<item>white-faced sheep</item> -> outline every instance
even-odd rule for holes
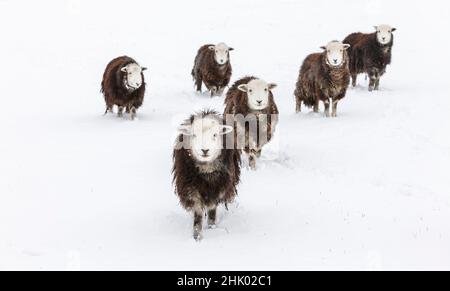
[[[329,107],[332,102],[332,117],[337,117],[337,107],[338,101],[345,97],[350,80],[350,74],[348,66],[348,59],[347,50],[350,46],[337,41],[332,41],[322,48],[324,53],[317,53],[309,55],[304,61],[301,67],[294,94],[296,98],[296,112],[300,112],[302,102],[308,107],[314,106],[314,112],[319,112],[319,101],[323,102],[325,106],[325,116],[330,117]]]
[[[369,78],[369,91],[378,90],[381,76],[386,72],[386,68],[391,62],[392,50],[394,37],[393,33],[396,29],[388,25],[382,25],[378,26],[375,26],[375,32],[370,34],[358,33],[353,33],[345,38],[344,43],[348,43],[352,46],[349,50],[350,63],[349,67],[352,79],[352,86],[355,88],[358,74],[365,73]]]
[[[203,216],[206,210],[208,215],[208,225],[212,228],[215,224],[217,206],[222,203],[226,204],[232,202],[237,194],[236,188],[240,178],[240,155],[238,150],[224,148],[224,136],[233,130],[232,126],[224,125],[224,119],[214,111],[204,111],[193,115],[180,126],[179,131],[181,132],[177,139],[173,153],[173,176],[176,192],[183,207],[194,214],[193,235],[197,241],[201,238]]]
[[[235,145],[237,149],[242,149],[248,154],[250,168],[256,170],[256,160],[261,156],[262,147],[268,143],[272,138],[278,121],[278,116],[279,112],[273,97],[272,91],[277,85],[273,83],[268,83],[261,79],[251,76],[242,78],[234,83],[227,93],[225,100],[225,108],[224,113],[230,125],[229,118],[235,123]]]
[[[121,117],[125,107],[127,113],[131,113],[131,119],[134,119],[136,115],[136,110],[142,105],[146,86],[143,73],[146,69],[145,67],[141,67],[136,61],[131,58],[126,56],[122,56],[111,61],[106,67],[101,85],[101,91],[104,95],[106,106],[105,114],[109,112],[113,112],[113,106],[118,105],[118,116]]]
[[[229,83],[231,77],[232,71],[229,52],[234,49],[224,43],[220,43],[216,45],[206,44],[199,49],[195,59],[194,66],[191,72],[193,78],[195,82],[196,90],[201,93],[202,83],[204,83],[211,95],[211,97],[215,95],[222,95],[225,88]]]

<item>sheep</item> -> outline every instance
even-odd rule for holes
[[[127,56],[122,56],[112,60],[107,66],[103,75],[103,79],[101,83],[101,92],[103,93],[106,104],[106,108],[105,115],[109,112],[113,113],[113,106],[118,105],[118,116],[122,118],[124,108],[126,109],[126,113],[131,113],[131,120],[135,119],[136,115],[136,110],[142,105],[144,97],[146,84],[145,82],[143,73],[147,68],[141,66],[133,59]]]
[[[206,210],[208,217],[208,226],[214,229],[216,221],[216,210],[219,204],[224,203],[226,207],[228,203],[232,202],[237,194],[237,186],[240,180],[240,169],[241,161],[239,152],[232,147],[228,149],[223,147],[224,141],[223,137],[233,131],[233,126],[224,125],[224,120],[216,111],[206,110],[193,115],[179,127],[179,132],[173,153],[173,182],[175,186],[175,191],[179,198],[181,204],[186,210],[194,213],[193,236],[196,241],[201,240],[203,214]]]
[[[368,34],[360,33],[353,33],[349,35],[344,39],[344,43],[347,43],[351,45],[349,52],[350,62],[349,67],[352,80],[352,86],[355,87],[357,83],[357,75],[361,73],[366,73],[369,78],[369,91],[379,90],[380,78],[386,72],[386,68],[391,62],[391,54],[394,40],[393,33],[396,29],[388,25],[375,26],[376,32]]]
[[[226,86],[228,86],[232,73],[232,69],[230,61],[230,56],[229,52],[234,50],[233,48],[229,47],[224,43],[220,43],[216,45],[208,44],[201,47],[198,51],[195,59],[194,66],[191,72],[192,77],[195,82],[196,91],[201,94],[202,86],[202,82],[204,83],[213,98],[214,95],[221,96]]]
[[[337,117],[337,107],[338,101],[345,97],[347,88],[350,81],[350,74],[348,66],[348,58],[347,49],[351,46],[337,41],[331,41],[326,46],[322,46],[323,52],[309,55],[304,61],[301,67],[294,94],[296,98],[296,113],[301,112],[301,105],[302,101],[307,107],[313,107],[314,112],[319,112],[319,101],[323,101],[325,108],[325,116],[330,118],[329,106],[330,108],[330,98],[332,103],[332,117]]]
[[[272,91],[277,85],[274,83],[268,83],[263,80],[253,76],[248,76],[236,81],[228,91],[224,102],[225,106],[224,113],[227,119],[227,124],[230,124],[229,119],[232,119],[235,129],[235,148],[242,150],[248,155],[249,165],[252,170],[256,170],[256,161],[261,155],[262,147],[268,143],[272,138],[278,121],[278,116],[279,112],[274,99]]]

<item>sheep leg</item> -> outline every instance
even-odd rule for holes
[[[379,79],[379,73],[377,69],[375,68],[373,68],[369,73],[369,90],[370,92],[374,90],[376,86],[377,79]]]
[[[211,85],[210,90],[211,97],[215,97],[213,96],[217,95],[218,90],[216,86],[212,86]]]
[[[357,81],[357,75],[356,74],[352,74],[351,76],[352,80],[352,86],[355,87],[356,87]]]
[[[211,228],[215,228],[216,222],[216,218],[217,206],[213,206],[215,207],[208,210],[208,227]]]
[[[332,107],[332,112],[331,116],[333,117],[337,117],[337,108],[338,100],[333,100]]]
[[[130,117],[132,121],[133,120],[136,118],[136,108],[133,106],[132,106],[129,111],[129,112],[131,115]]]
[[[199,93],[201,93],[202,86],[202,82],[203,82],[201,77],[197,74],[195,77],[196,92],[197,91]]]
[[[375,82],[374,89],[375,90],[379,90],[380,78],[381,77],[378,77]]]
[[[104,115],[106,115],[108,113],[113,113],[113,105],[107,105]]]
[[[198,210],[194,211],[194,218],[193,231],[193,235],[194,239],[198,241],[201,239],[202,225],[203,216],[201,211],[196,211]]]
[[[370,77],[369,86],[368,90],[370,91],[368,92],[372,92],[374,90],[375,84],[375,80],[377,79],[373,79],[375,78]]]
[[[297,100],[296,101],[296,113],[300,113],[301,111],[301,101]]]
[[[252,170],[256,170],[256,157],[253,151],[252,150],[249,154],[249,165]]]
[[[122,117],[123,116],[123,112],[124,108],[123,106],[118,106],[118,114],[117,112],[118,117]]]
[[[319,112],[319,100],[320,102],[319,98],[316,98],[315,101],[313,109],[314,112],[317,113]]]
[[[325,110],[324,112],[326,117],[330,117],[330,103],[329,99],[327,99],[322,102],[324,102]]]

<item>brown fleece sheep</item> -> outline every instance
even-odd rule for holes
[[[366,73],[370,80],[369,83],[369,91],[378,90],[381,76],[386,72],[386,68],[391,62],[391,54],[394,38],[392,34],[396,29],[386,25],[375,27],[377,31],[371,34],[357,33],[352,33],[344,39],[344,43],[350,44],[349,55],[350,58],[349,67],[352,79],[352,86],[355,87],[357,80],[357,75],[361,73]]]
[[[223,148],[224,141],[221,137],[234,129],[230,126],[224,125],[224,119],[214,111],[203,111],[192,116],[181,125],[179,129],[181,133],[177,139],[173,153],[173,181],[175,185],[175,190],[181,204],[185,209],[194,213],[193,235],[196,240],[201,239],[202,223],[205,210],[208,214],[208,226],[214,227],[216,219],[216,209],[219,204],[232,202],[237,194],[237,186],[240,180],[240,155],[239,150]]]
[[[252,169],[256,169],[256,160],[261,156],[262,147],[268,143],[272,138],[277,124],[279,111],[275,103],[273,95],[271,90],[275,88],[276,84],[267,82],[252,76],[248,76],[236,81],[228,91],[225,100],[225,107],[224,114],[229,124],[230,119],[233,121],[235,129],[235,148],[242,149],[249,155],[249,164]]]
[[[337,105],[338,101],[345,97],[347,88],[350,80],[350,75],[348,65],[348,56],[346,51],[349,46],[336,41],[329,43],[326,47],[322,47],[324,53],[317,53],[309,55],[304,61],[301,67],[294,94],[296,98],[296,112],[301,112],[301,105],[302,101],[307,107],[314,107],[314,112],[319,112],[319,101],[323,101],[325,108],[325,115],[329,117],[330,98],[333,104],[332,113],[333,118],[337,116]]]
[[[118,105],[118,115],[120,118],[123,114],[123,110],[125,107],[127,113],[131,113],[131,119],[134,119],[136,115],[136,110],[142,105],[146,86],[143,71],[147,69],[139,66],[136,61],[129,57],[125,56],[121,56],[111,61],[107,66],[103,75],[103,79],[101,85],[101,92],[103,93],[106,104],[106,109],[105,114],[109,112],[113,113],[113,106]]]
[[[199,49],[195,59],[194,66],[191,72],[191,74],[195,82],[196,90],[201,93],[202,83],[204,83],[212,97],[215,95],[221,96],[225,87],[228,86],[232,73],[232,69],[228,53],[234,49],[223,43],[220,43],[216,45],[206,44]]]

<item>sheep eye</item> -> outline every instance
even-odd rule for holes
[[[249,91],[249,93],[252,93],[253,92],[251,88]]]
[[[213,137],[216,138],[218,137],[218,134],[214,134]]]
[[[266,93],[268,90],[266,87],[265,89]]]

